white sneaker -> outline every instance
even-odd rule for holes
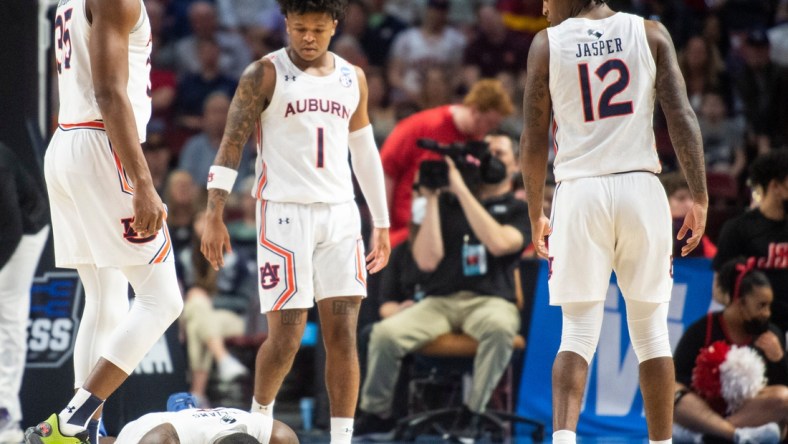
[[[0,444],[18,444],[24,441],[24,434],[18,423],[8,423],[4,428],[0,429]]]
[[[780,429],[777,423],[773,422],[757,427],[736,428],[734,435],[734,442],[737,444],[778,444],[780,441]]]
[[[219,379],[225,382],[228,382],[247,375],[249,372],[247,368],[233,356],[229,355],[217,363]]]

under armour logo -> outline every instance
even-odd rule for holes
[[[211,171],[208,175],[207,181],[210,182],[212,182],[214,178],[214,173],[212,172]]]
[[[289,224],[290,222],[290,218],[279,218],[278,221],[279,224]]]
[[[296,80],[296,76],[294,75],[284,75],[285,81],[290,81],[290,80],[294,81]]]
[[[70,415],[71,414],[76,410],[76,407],[74,406],[69,406],[66,409]]]
[[[587,32],[589,36],[595,36],[598,40],[604,34],[602,33],[604,32],[595,30],[589,29],[588,28]]]

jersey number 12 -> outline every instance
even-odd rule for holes
[[[605,62],[596,69],[595,74],[602,81],[612,71],[617,71],[619,74],[619,79],[604,89],[599,99],[597,106],[597,114],[599,119],[611,117],[627,115],[633,113],[633,106],[631,101],[615,103],[611,103],[612,99],[628,87],[630,80],[630,76],[629,71],[625,63],[619,59],[612,59]],[[586,122],[591,122],[595,120],[591,87],[589,75],[589,68],[587,63],[581,63],[578,67],[582,97],[584,118]]]

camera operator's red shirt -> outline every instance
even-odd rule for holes
[[[380,152],[384,171],[388,180],[394,182],[393,198],[389,203],[391,219],[390,237],[392,248],[406,240],[408,236],[408,224],[411,217],[412,185],[420,164],[424,160],[440,160],[440,155],[416,147],[416,141],[421,138],[433,139],[442,144],[457,142],[465,142],[472,139],[459,131],[455,124],[450,110],[451,104],[422,111],[408,117],[397,124],[385,141]]]

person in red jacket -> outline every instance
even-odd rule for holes
[[[499,126],[504,117],[512,114],[514,108],[511,99],[498,80],[484,79],[475,83],[464,99],[462,104],[447,105],[422,111],[403,120],[394,128],[381,149],[381,157],[386,180],[387,200],[390,206],[391,221],[390,236],[392,248],[408,238],[408,225],[411,215],[411,188],[420,164],[423,160],[440,160],[440,155],[420,149],[416,145],[417,140],[423,138],[432,139],[442,144],[482,139],[487,133]]]

